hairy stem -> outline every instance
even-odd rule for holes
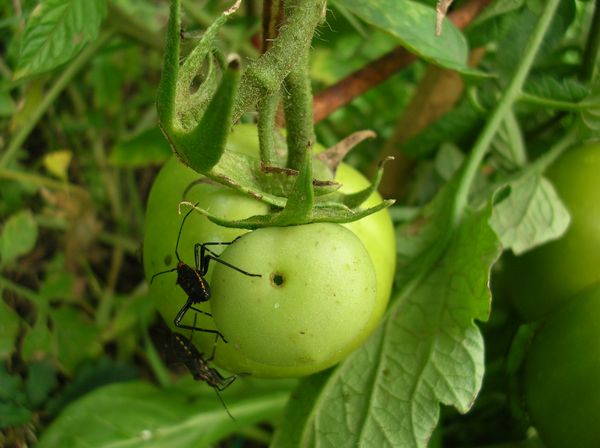
[[[296,3],[292,1],[286,11],[286,20],[280,30],[279,37],[273,42],[273,46],[265,53],[247,67],[241,79],[239,92],[234,109],[234,121],[238,120],[246,112],[253,108],[260,99],[277,92],[285,79],[297,63],[298,55],[304,55],[308,50],[316,27],[321,20],[325,5],[325,0],[305,0]]]
[[[287,133],[288,158],[287,167],[294,169],[299,170],[302,165],[306,152],[306,148],[313,145],[315,140],[313,123],[312,106],[312,97],[309,74],[308,73],[308,48],[304,55],[299,59],[298,64],[290,73],[285,81],[284,108],[286,121]]]

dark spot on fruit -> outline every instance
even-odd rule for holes
[[[172,255],[169,254],[165,256],[164,261],[165,266],[170,266],[172,262]]]
[[[270,277],[271,283],[274,287],[282,287],[285,282],[285,278],[283,274],[276,272],[272,273],[271,273]]]

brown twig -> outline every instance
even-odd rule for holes
[[[416,60],[415,56],[402,47],[397,47],[366,66],[315,95],[313,110],[314,110],[314,122],[319,122],[354,99],[390,77]],[[462,29],[472,22],[479,13],[489,4],[492,0],[471,0],[462,7],[450,13],[448,17],[458,28]]]

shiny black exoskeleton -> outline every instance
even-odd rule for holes
[[[151,284],[156,276],[175,271],[177,272],[177,278],[176,282],[189,297],[174,319],[174,323],[178,328],[187,329],[216,334],[225,342],[227,342],[221,333],[217,330],[198,328],[200,327],[186,325],[181,322],[189,309],[210,316],[212,315],[193,306],[196,304],[201,303],[209,300],[211,296],[211,290],[205,276],[208,271],[210,260],[213,260],[231,268],[247,276],[260,277],[260,274],[252,274],[236,267],[220,259],[218,255],[209,249],[207,246],[216,245],[230,245],[236,240],[229,242],[216,242],[198,243],[194,245],[195,267],[192,267],[182,261],[178,253],[178,246],[184,224],[189,215],[194,211],[193,207],[183,218],[179,231],[175,249],[175,254],[178,261],[177,266],[171,269],[154,274],[151,279]]]

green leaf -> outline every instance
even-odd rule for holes
[[[559,238],[567,229],[570,221],[569,213],[558,196],[552,184],[543,177],[535,174],[526,176],[508,184],[510,188],[510,195],[494,206],[490,224],[498,236],[505,248],[510,248],[517,255],[521,254],[532,248],[551,240]]]
[[[45,401],[51,391],[58,385],[57,372],[51,363],[47,360],[43,360],[32,363],[29,367],[26,387],[26,391],[29,403],[36,408]]]
[[[179,65],[180,53],[180,0],[174,0],[171,5],[163,70],[157,93],[157,107],[160,127],[167,138],[173,150],[184,163],[200,173],[204,174],[217,164],[224,150],[227,136],[233,123],[233,105],[240,79],[239,61],[235,57],[226,64],[218,55],[213,43],[218,31],[228,18],[238,7],[238,3],[220,15],[205,32],[197,45],[186,58],[182,66]],[[200,86],[195,93],[190,93],[196,78],[200,76],[206,60],[208,63],[208,71],[204,75]],[[220,65],[224,72],[219,80],[216,65]]]
[[[545,76],[535,76],[528,79],[523,89],[526,93],[542,98],[562,101],[577,102],[582,100],[589,94],[589,88],[584,84],[574,79],[567,78],[559,79],[550,75]]]
[[[76,376],[60,390],[59,394],[55,396],[49,401],[45,407],[45,411],[51,415],[57,414],[60,410],[73,401],[95,389],[112,383],[129,381],[139,378],[139,373],[135,367],[111,360],[110,358],[103,357],[86,363],[76,372]]]
[[[0,300],[0,360],[4,360],[11,356],[11,355],[15,349],[15,339],[17,335],[19,327],[19,317],[12,308],[7,305],[3,300]]]
[[[4,363],[0,363],[0,430],[7,427],[20,425],[29,421],[32,417],[31,411],[25,406],[26,400],[25,394],[22,391],[22,380],[19,375],[11,375],[4,366]]]
[[[18,64],[14,76],[17,79],[49,71],[73,58],[85,45],[98,37],[100,25],[106,13],[106,0],[44,0],[33,10],[27,23],[21,46]]]
[[[524,140],[520,126],[513,111],[511,110],[505,114],[505,117],[500,127],[491,144],[491,149],[496,156],[497,162],[506,167],[507,170],[513,170],[516,168],[523,167],[527,161],[527,157]]]
[[[134,137],[127,140],[118,142],[113,149],[108,159],[111,164],[115,166],[135,168],[140,167],[144,167],[151,164],[157,164],[165,162],[172,153],[172,151],[167,141],[158,127],[154,127],[140,133]]]
[[[345,0],[344,6],[365,21],[388,32],[397,38],[403,46],[416,55],[434,64],[469,74],[473,74],[477,72],[467,66],[468,44],[461,32],[448,20],[444,19],[441,37],[435,37],[436,13],[434,9],[410,0],[383,0],[375,2],[367,2],[359,0]]]
[[[33,327],[31,327],[24,337],[21,352],[22,360],[30,361],[50,356],[55,357],[55,345],[53,336],[46,324],[46,319],[41,317],[39,310],[38,311],[38,317]]]
[[[352,354],[324,381],[309,379],[292,396],[296,397],[304,395],[302,387],[316,388],[318,393],[313,402],[289,401],[284,421],[274,440],[286,442],[288,430],[294,439],[294,446],[331,446],[425,447],[438,419],[440,403],[453,406],[463,413],[470,408],[481,386],[484,367],[483,338],[473,319],[487,320],[490,306],[489,277],[491,265],[500,254],[500,246],[488,224],[490,209],[467,213],[455,233],[450,234],[437,218],[444,218],[448,213],[450,201],[444,198],[445,192],[439,197],[429,216],[422,216],[408,227],[400,244],[412,253],[413,262],[425,257],[433,257],[430,269],[421,274],[413,270],[411,277],[404,277],[403,292],[392,305],[380,327],[365,345]],[[301,430],[294,428],[303,412],[305,416]],[[280,446],[291,446],[283,442]],[[438,243],[444,240],[449,244]]]
[[[153,447],[160,448],[168,446],[172,448],[203,447],[213,446],[219,440],[238,429],[253,423],[274,417],[279,413],[287,398],[288,392],[275,389],[271,391],[259,390],[235,399],[229,399],[228,390],[221,394],[235,420],[228,416],[217,396],[208,386],[202,383],[184,383],[179,387],[159,389],[145,382],[132,382],[113,384],[96,390],[68,406],[43,434],[37,446],[43,448],[82,447],[86,446]]]
[[[484,8],[482,12],[477,16],[470,26],[478,26],[487,21],[491,19],[510,12],[520,8],[525,4],[525,0],[496,0]]]
[[[24,210],[13,215],[5,222],[0,235],[0,263],[4,265],[13,261],[17,258],[30,252],[34,247],[37,240],[38,232],[38,227],[30,211]]]

